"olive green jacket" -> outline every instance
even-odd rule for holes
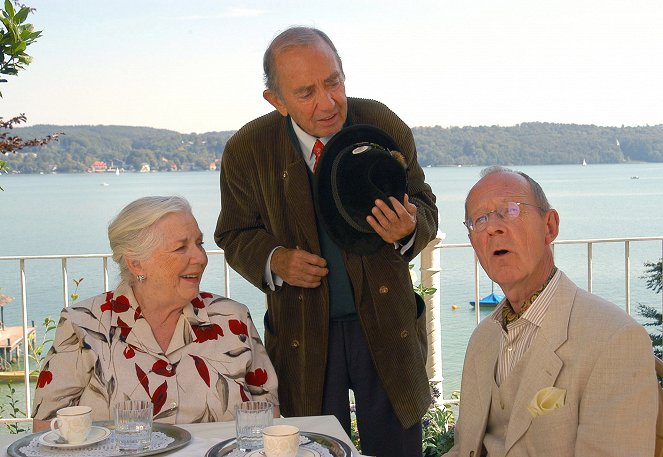
[[[245,278],[267,294],[268,311],[265,317],[265,344],[279,377],[279,395],[282,413],[286,416],[317,415],[321,413],[327,354],[329,319],[328,284],[324,278],[320,287],[311,289],[283,285],[272,292],[264,283],[264,271],[268,256],[275,247],[299,248],[321,256],[314,205],[307,168],[289,120],[275,111],[247,124],[229,140],[223,153],[221,171],[221,210],[215,233],[215,241],[225,252],[229,264]],[[403,426],[408,428],[420,420],[431,401],[425,366],[427,348],[424,311],[415,302],[408,264],[436,235],[439,220],[434,196],[417,161],[414,140],[410,128],[384,105],[376,101],[348,98],[348,124],[371,124],[388,132],[401,147],[407,162],[408,193],[411,202],[418,206],[416,236],[413,246],[404,256],[387,243],[375,254],[361,257],[344,251],[344,258],[353,289],[357,313],[379,377]]]

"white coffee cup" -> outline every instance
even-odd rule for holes
[[[266,457],[295,457],[299,449],[300,439],[299,428],[289,425],[276,425],[264,428],[262,432],[264,452]]]
[[[71,444],[79,444],[84,442],[87,438],[91,429],[92,421],[91,408],[87,406],[73,406],[59,409],[57,412],[57,417],[51,420],[50,426],[53,431],[59,434],[66,443]]]

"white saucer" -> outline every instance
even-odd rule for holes
[[[318,451],[300,446],[300,447],[295,457],[321,457],[321,455]],[[252,451],[246,454],[245,457],[265,457],[265,453],[263,448],[256,450]]]
[[[39,436],[38,441],[40,444],[51,447],[64,449],[88,446],[99,442],[109,437],[111,433],[109,429],[99,426],[92,426],[87,438],[84,442],[76,444],[64,443],[60,443],[56,442],[60,439],[59,433],[52,431],[46,433]]]

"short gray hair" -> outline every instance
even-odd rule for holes
[[[510,173],[522,176],[528,183],[532,192],[536,206],[539,206],[539,212],[543,215],[552,208],[541,186],[532,178],[524,172],[515,170],[506,167],[495,165],[497,166],[491,166],[484,169],[480,172],[480,177],[482,178],[495,173]],[[467,199],[466,197],[465,206],[465,216],[467,219]]]
[[[108,234],[113,260],[119,265],[121,281],[132,284],[135,280],[127,265],[127,258],[138,260],[144,260],[148,258],[160,241],[160,236],[154,229],[155,223],[168,214],[177,212],[192,214],[191,206],[187,200],[178,196],[148,196],[136,200],[126,205],[108,225]]]
[[[275,59],[276,55],[286,49],[299,46],[311,46],[317,43],[320,39],[330,47],[334,54],[341,71],[341,75],[344,77],[342,62],[337,50],[330,38],[323,32],[318,29],[312,27],[294,26],[282,32],[274,38],[265,52],[263,58],[264,81],[267,88],[280,96],[278,85],[278,78],[276,70]]]

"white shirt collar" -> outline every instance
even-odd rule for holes
[[[307,133],[291,118],[290,118],[294,131],[298,139],[301,151],[304,159],[308,166],[312,171],[315,163],[315,157],[312,151],[315,142],[318,138]],[[326,144],[333,135],[330,135],[325,137],[319,138],[323,145]]]

